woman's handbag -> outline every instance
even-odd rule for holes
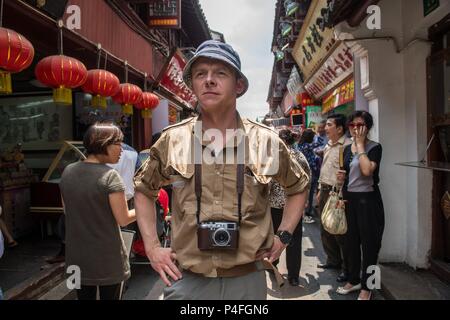
[[[321,219],[322,224],[324,229],[331,234],[336,235],[344,235],[347,231],[347,224],[345,212],[345,204],[342,195],[342,188],[337,188],[335,185],[331,190],[327,201],[322,212]]]

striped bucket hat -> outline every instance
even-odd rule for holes
[[[249,85],[248,80],[245,75],[241,72],[241,62],[238,53],[228,44],[219,41],[213,40],[207,40],[200,45],[197,49],[193,57],[189,60],[184,69],[183,74],[183,79],[187,86],[192,89],[192,78],[191,69],[193,64],[198,58],[203,57],[220,60],[226,63],[236,70],[240,78],[244,79],[245,87],[242,93],[238,95],[238,97],[243,96],[248,89]]]

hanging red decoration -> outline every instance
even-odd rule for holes
[[[120,82],[117,76],[110,72],[105,70],[99,69],[95,69],[93,70],[89,70],[87,75],[87,79],[85,83],[82,88],[84,92],[91,93],[93,97],[91,105],[94,107],[106,108],[107,106],[106,97],[110,97],[114,96],[119,92]]]
[[[137,104],[141,101],[142,97],[142,90],[137,86],[133,84],[128,83],[120,84],[119,90],[117,94],[113,96],[113,100],[117,103],[122,105],[122,110],[124,114],[129,115],[133,115],[133,105]]]
[[[139,103],[135,106],[136,108],[141,110],[141,114],[143,118],[151,118],[152,114],[152,110],[156,108],[159,104],[159,100],[158,96],[150,92],[144,92],[142,95],[142,99],[140,103]]]
[[[35,72],[36,78],[44,85],[54,88],[53,93],[53,98],[56,103],[72,104],[72,96],[71,89],[78,87],[84,84],[87,78],[87,70],[83,63],[74,58],[62,55],[53,55],[55,56],[50,56],[43,59],[36,65]]]
[[[11,73],[19,72],[29,67],[33,60],[34,56],[34,49],[32,45],[25,37],[11,29],[0,27],[0,94],[8,94],[12,93],[11,77]]]

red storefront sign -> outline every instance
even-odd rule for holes
[[[177,99],[186,104],[191,108],[194,108],[197,102],[197,100],[194,94],[190,89],[184,82],[182,76],[183,72],[186,62],[181,52],[175,51],[165,68],[163,68],[162,74],[158,77],[159,81],[159,85],[174,95]]]
[[[337,88],[324,98],[322,112],[326,113],[335,108],[341,105],[345,104],[354,100],[354,79],[351,79],[345,83],[341,86]]]

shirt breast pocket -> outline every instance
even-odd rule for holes
[[[175,205],[178,204],[181,208],[183,205],[183,203],[191,202],[195,201],[195,194],[193,186],[193,176],[185,176],[178,174],[170,175],[170,184],[172,188],[172,197]]]
[[[244,176],[244,193],[242,197],[242,214],[265,214],[266,209],[268,201],[269,192],[269,185],[261,183],[251,171],[247,170]]]

